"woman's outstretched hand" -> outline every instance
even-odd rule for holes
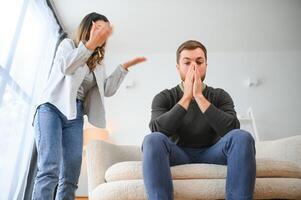
[[[146,60],[146,58],[144,57],[138,57],[136,58],[131,60],[123,64],[122,65],[123,68],[127,70],[129,70],[127,69],[133,66],[142,62],[145,62]]]

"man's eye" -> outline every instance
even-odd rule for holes
[[[183,63],[186,65],[190,65],[190,62],[186,62],[188,63]]]
[[[202,65],[204,63],[202,62],[197,62],[197,65]]]

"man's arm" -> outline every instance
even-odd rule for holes
[[[181,122],[186,113],[186,110],[179,104],[178,103],[173,106],[169,104],[171,104],[171,102],[167,95],[164,91],[155,96],[152,103],[152,107],[151,120],[149,124],[149,126],[152,132],[160,132],[168,136],[174,135],[176,131],[181,124]]]
[[[233,101],[229,94],[223,90],[220,90],[220,94],[218,96],[218,107],[210,103],[206,110],[203,113],[212,128],[221,136],[223,136],[230,131],[237,128],[240,128],[240,124],[238,118],[237,120],[236,113],[234,107]],[[201,110],[201,106],[205,107],[207,105],[206,101],[209,102],[210,101],[206,100],[204,96],[203,96],[201,101],[198,97],[196,100]],[[206,105],[201,105],[203,104],[201,103],[206,104]]]
[[[240,124],[236,116],[236,113],[234,109],[234,104],[232,99],[228,93],[223,90],[219,89],[219,93],[217,96],[218,108],[209,102],[204,96],[202,92],[202,82],[199,71],[195,69],[194,77],[195,77],[193,85],[193,95],[201,111],[207,119],[207,120],[210,125],[215,131],[215,132],[221,136],[223,136],[227,133],[232,130],[240,127]]]
[[[152,108],[152,116],[151,121],[149,125],[152,132],[158,131],[170,136],[174,134],[181,124],[184,117],[186,113],[192,98],[193,93],[192,92],[193,85],[194,67],[190,67],[186,75],[184,83],[184,93],[182,97],[177,104],[171,106],[171,100],[168,94],[165,93],[169,92],[167,90],[159,94],[153,99]]]

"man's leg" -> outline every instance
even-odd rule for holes
[[[178,165],[183,164],[189,163],[189,159],[187,155],[176,144],[169,140],[167,136],[159,132],[155,132],[150,134],[145,137],[142,145],[143,157],[143,175],[145,188],[148,196],[149,200],[173,200],[173,187],[171,174],[170,170],[170,166]]]
[[[216,164],[227,165],[226,194],[226,200],[253,200],[253,195],[256,176],[255,143],[254,145],[254,140],[250,133],[239,129],[236,129],[231,131],[224,136],[214,145],[208,148],[204,148],[199,151],[197,158],[194,162],[207,163]]]

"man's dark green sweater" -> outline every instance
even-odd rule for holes
[[[223,136],[230,131],[240,127],[240,125],[235,112],[233,101],[229,94],[225,91],[221,89],[216,89],[208,86],[203,90],[203,94],[207,100],[212,103],[204,113],[199,109],[196,101],[192,100],[187,111],[182,106],[178,104],[183,95],[183,92],[179,85],[169,90],[164,90],[155,96],[152,103],[152,113],[151,120],[149,125],[152,132],[160,132],[172,138],[177,138],[177,143],[179,146],[195,148],[212,146],[214,144]]]

